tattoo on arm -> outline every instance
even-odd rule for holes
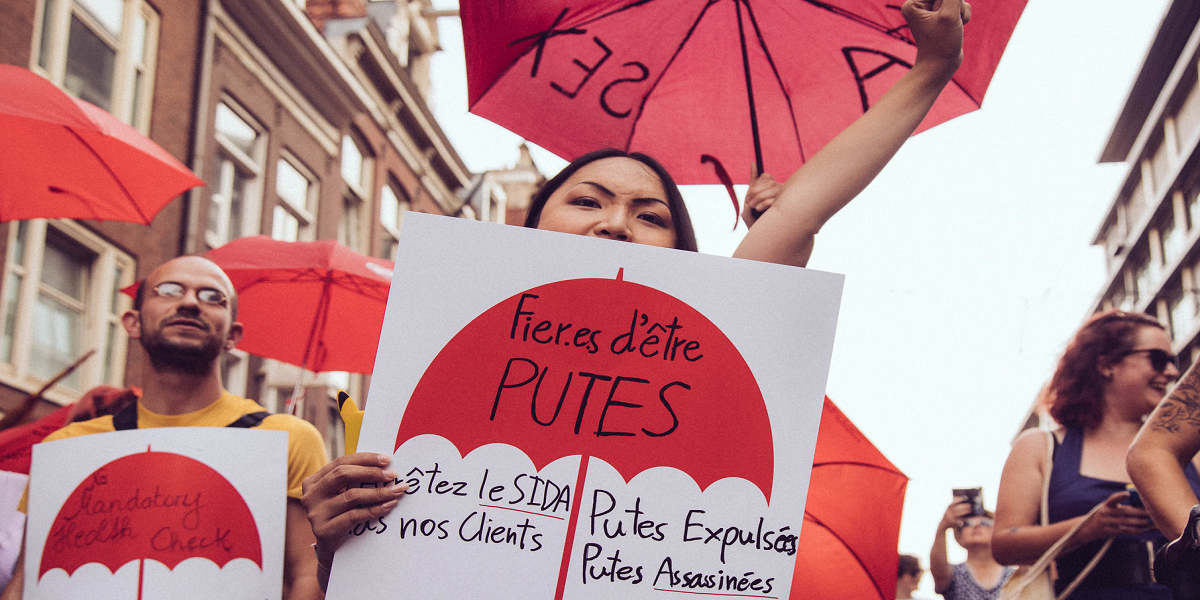
[[[1179,433],[1185,426],[1195,430],[1200,428],[1200,369],[1189,369],[1183,378],[1163,402],[1160,406],[1155,417],[1150,424],[1153,429],[1173,433]]]

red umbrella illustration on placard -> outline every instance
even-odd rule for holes
[[[113,572],[134,560],[139,560],[137,598],[142,599],[144,560],[153,559],[172,569],[186,559],[200,557],[213,561],[219,568],[238,558],[249,559],[262,569],[261,541],[254,518],[241,495],[224,476],[200,461],[175,453],[151,451],[147,446],[147,451],[122,457],[103,465],[76,487],[54,519],[44,547],[38,572],[39,579],[55,567],[65,570],[68,576],[84,564],[99,563]]]
[[[484,444],[503,443],[519,447],[539,469],[562,456],[581,455],[556,595],[561,599],[589,460],[593,456],[604,459],[627,480],[656,465],[678,468],[693,478],[701,489],[724,477],[742,477],[757,486],[769,503],[773,478],[774,446],[767,411],[754,376],[736,348],[717,326],[685,302],[654,288],[624,280],[620,271],[615,279],[587,278],[549,283],[509,297],[476,317],[448,342],[426,370],[414,390],[397,433],[396,448],[417,435],[434,433],[452,442],[463,456]]]

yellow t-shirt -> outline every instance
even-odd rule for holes
[[[287,431],[289,438],[287,485],[287,497],[297,499],[301,497],[303,480],[321,468],[328,460],[320,434],[312,424],[295,416],[284,414],[271,414],[253,429]],[[207,407],[193,412],[176,415],[164,415],[152,412],[138,402],[138,428],[200,426],[223,427],[235,421],[243,415],[263,411],[263,407],[255,402],[224,391],[219,399]],[[113,416],[104,416],[89,420],[70,424],[52,433],[42,441],[47,442],[90,434],[114,432]]]

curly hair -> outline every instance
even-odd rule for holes
[[[1094,428],[1101,422],[1104,378],[1100,375],[1100,369],[1116,362],[1133,347],[1137,331],[1145,326],[1165,329],[1159,321],[1147,314],[1112,310],[1092,316],[1075,335],[1060,359],[1049,385],[1051,396],[1050,414],[1060,424],[1066,427],[1088,429]]]

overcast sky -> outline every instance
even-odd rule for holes
[[[1070,335],[1085,317],[1105,277],[1103,254],[1089,244],[1128,166],[1095,163],[1168,2],[1093,0],[1082,13],[1078,2],[1030,0],[981,108],[911,139],[875,182],[827,225],[819,237],[810,268],[847,274],[828,393],[849,417],[910,479],[902,523],[900,551],[920,555],[925,565],[935,527],[955,487],[983,486],[986,503],[992,507],[1010,440]],[[442,19],[442,44],[447,50],[435,61],[435,113],[473,171],[511,166],[519,138],[466,112],[466,90],[458,20]],[[730,211],[723,189],[685,188],[702,251],[729,256],[742,232],[729,232]],[[534,158],[548,175],[565,163],[539,151]],[[962,560],[966,555],[951,541],[951,560]],[[926,576],[921,589],[931,596],[933,582]]]

